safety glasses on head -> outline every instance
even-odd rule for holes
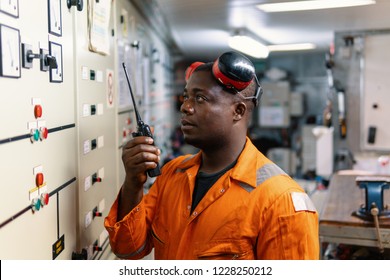
[[[214,62],[212,68],[212,73],[215,78],[227,91],[232,92],[236,94],[240,94],[244,99],[252,99],[257,106],[259,100],[262,93],[262,89],[258,80],[255,73],[255,68],[252,62],[248,58],[243,55],[236,52],[226,52],[219,57]],[[254,78],[257,85],[256,94],[252,96],[244,96],[240,93],[249,86]],[[185,76],[186,82],[195,70],[196,68],[205,63],[199,62],[195,62],[189,66],[186,71]]]

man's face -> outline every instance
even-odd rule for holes
[[[232,94],[225,92],[218,84],[209,71],[199,71],[193,73],[188,81],[183,94],[184,100],[181,109],[182,114],[181,127],[186,142],[200,149],[211,149],[220,146],[225,142],[230,140],[233,125],[234,105]]]

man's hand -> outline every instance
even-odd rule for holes
[[[153,145],[153,139],[145,136],[137,136],[132,139],[123,147],[122,154],[122,162],[123,162],[126,174],[125,180],[121,190],[118,211],[118,221],[120,220],[136,206],[141,201],[143,194],[143,186],[147,179],[146,170],[156,168],[160,158],[160,150]]]

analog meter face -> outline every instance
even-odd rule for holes
[[[50,82],[56,82],[58,83],[63,82],[63,70],[62,51],[62,46],[59,44],[53,42],[49,42],[49,50],[50,54],[56,58],[57,66],[57,68],[54,68],[50,70]]]
[[[5,25],[0,25],[0,55],[1,59],[0,70],[0,76],[6,77],[19,78],[21,74],[20,67],[20,35],[19,30]]]
[[[0,11],[7,14],[17,18],[19,17],[19,5],[18,1],[20,0],[0,0]]]
[[[61,0],[48,0],[48,13],[49,33],[59,36],[63,35],[62,34],[62,21],[61,4]]]

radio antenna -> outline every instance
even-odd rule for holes
[[[122,65],[124,69],[125,74],[130,91],[130,95],[132,100],[135,113],[137,121],[137,124],[142,123],[144,123],[143,122],[137,109],[137,108],[134,97],[133,93],[129,79],[129,78],[126,66],[124,62],[123,61]]]

